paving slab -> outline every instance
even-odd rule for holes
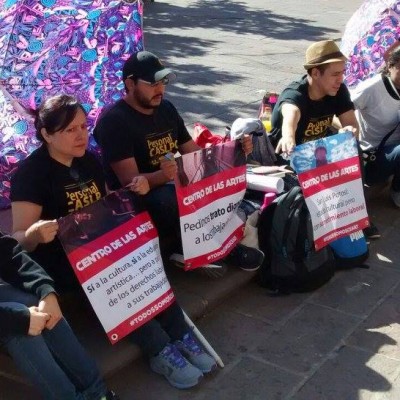
[[[366,351],[371,353],[380,354],[394,360],[400,361],[400,350],[398,344],[400,340],[400,291],[397,286],[397,291],[378,304],[373,313],[371,313],[346,341],[346,344]]]
[[[280,326],[265,340],[264,344],[259,345],[253,353],[267,361],[294,372],[301,373],[306,373],[317,367],[327,354],[331,351],[341,342],[342,338],[347,336],[353,331],[355,326],[360,322],[359,318],[325,307],[309,304],[305,304],[298,312],[293,315],[284,325]]]
[[[276,326],[284,324],[290,317],[294,313],[313,295],[310,293],[296,294],[292,295],[276,296],[272,295],[264,288],[258,285],[256,280],[244,286],[238,291],[231,295],[229,299],[224,302],[223,306],[234,312],[272,324]]]
[[[396,399],[393,389],[392,382],[396,382],[398,388],[399,382],[400,367],[399,362],[388,358],[361,350],[343,346],[315,373],[297,393],[290,397],[292,400],[308,400],[312,399],[325,400],[373,400]]]
[[[277,400],[285,398],[290,392],[292,385],[301,381],[301,377],[294,374],[289,373],[261,360],[249,357],[242,357],[239,361],[227,374],[222,374],[211,387],[205,387],[202,394],[197,398],[202,399],[219,399],[242,400]]]
[[[358,268],[346,271],[338,271],[332,281],[315,293],[310,300],[312,303],[321,305],[353,315],[362,317],[370,314],[378,303],[383,298],[395,288],[400,281],[400,271],[374,266],[368,269]]]
[[[222,306],[215,311],[206,316],[201,320],[196,322],[199,328],[213,346],[226,365],[234,364],[238,358],[244,355],[252,353],[258,345],[262,345],[272,332],[272,325],[258,319],[252,318],[229,310],[226,306]]]

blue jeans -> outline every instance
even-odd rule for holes
[[[52,330],[44,329],[41,335],[36,336],[22,335],[17,335],[1,338],[1,342],[7,350],[17,366],[35,386],[46,400],[99,400],[106,392],[106,386],[101,378],[95,362],[88,355],[78,341],[65,319],[61,319]],[[21,291],[9,285],[0,284],[0,302],[16,309],[25,309],[33,305],[37,305],[38,301],[36,297]]]
[[[400,191],[400,144],[391,144],[384,147],[382,151],[378,152],[376,160],[374,161],[367,162],[365,166],[366,182],[367,184],[372,185],[378,183],[387,181],[388,178],[393,175],[392,188],[395,191]]]
[[[151,357],[157,355],[168,343],[182,339],[185,334],[189,332],[190,328],[185,322],[182,310],[178,304],[175,302],[154,318],[142,326],[131,333],[129,337],[132,342],[138,345],[146,356]]]

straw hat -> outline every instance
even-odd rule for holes
[[[346,61],[347,59],[340,50],[336,43],[332,40],[325,40],[314,43],[308,47],[306,53],[306,57],[304,67],[307,70],[314,67],[321,65],[335,62]]]

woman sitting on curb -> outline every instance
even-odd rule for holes
[[[101,167],[95,157],[86,151],[88,140],[88,134],[85,111],[75,98],[67,95],[59,95],[48,99],[37,109],[35,123],[37,137],[44,144],[21,163],[11,181],[11,193],[13,224],[13,235],[54,280],[56,285],[63,291],[82,293],[75,276],[59,240],[56,236],[59,228],[57,219],[98,200],[106,194],[105,182]],[[178,304],[175,302],[154,318],[130,334],[130,339],[141,348],[150,359],[150,365],[153,371],[166,377],[173,386],[180,388],[187,388],[196,385],[204,374],[216,368],[215,360],[203,350],[191,333]],[[131,190],[144,196],[149,190],[148,180],[142,176],[135,176],[129,186]]]

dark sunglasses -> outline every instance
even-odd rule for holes
[[[164,77],[164,78],[160,80],[153,83],[142,79],[138,78],[138,82],[139,81],[151,87],[155,87],[161,84],[164,86],[168,85],[170,83],[170,79],[168,77]],[[126,78],[130,78],[130,79],[134,78],[133,75],[130,75]]]

